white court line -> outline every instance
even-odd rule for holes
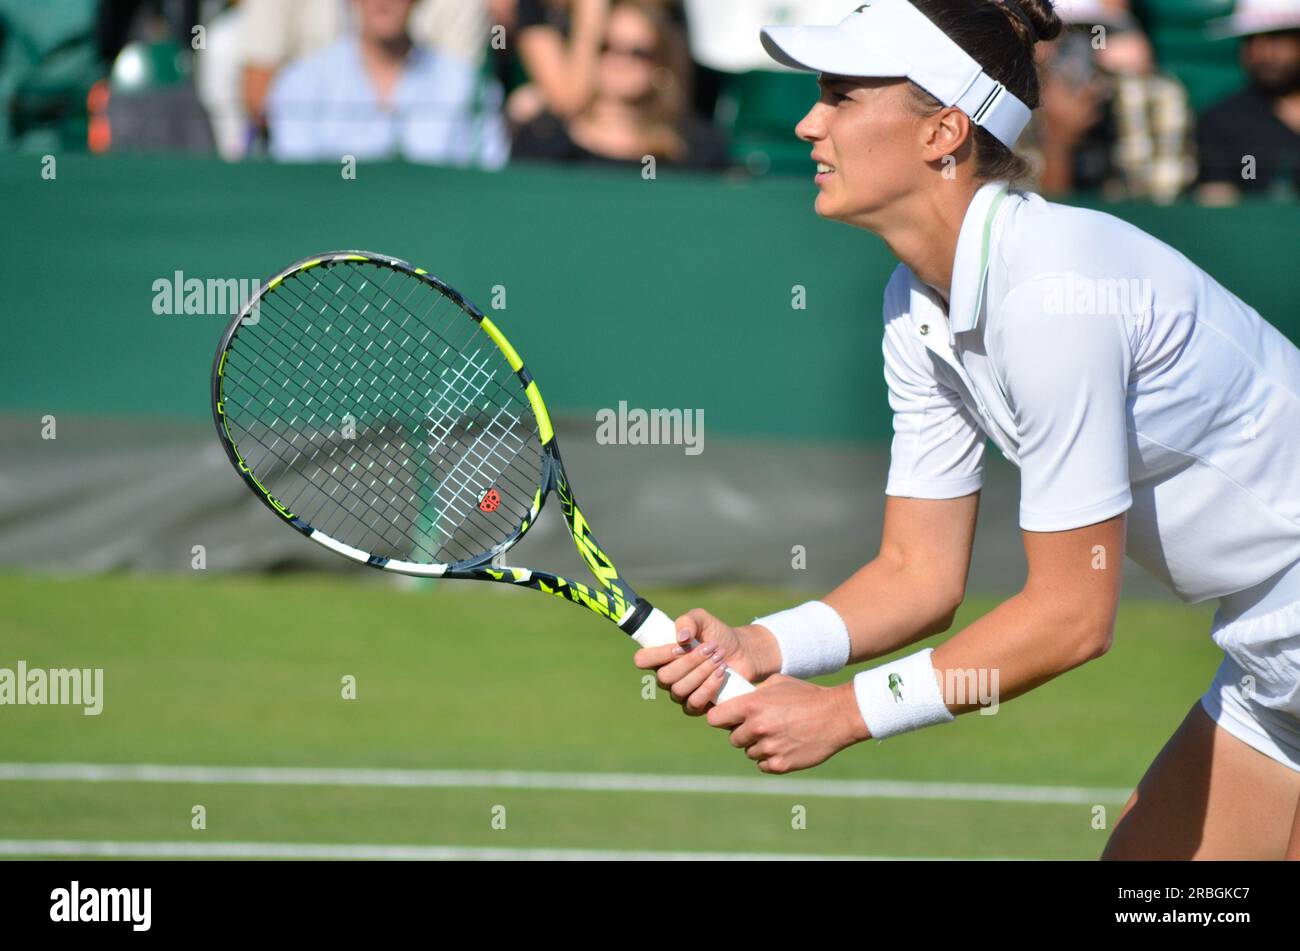
[[[773,795],[863,799],[907,799],[1081,805],[1127,801],[1129,789],[994,784],[860,780],[609,773],[570,773],[515,771],[174,766],[141,764],[0,763],[0,781],[133,782],[140,783],[432,788],[499,788],[586,792],[658,792]]]
[[[913,859],[884,856],[733,852],[697,852],[634,850],[518,848],[428,845],[424,846],[234,842],[189,843],[76,840],[0,840],[0,857],[200,858],[259,859],[332,859],[448,861],[478,860],[487,861],[909,861]],[[945,858],[925,861],[964,861]]]

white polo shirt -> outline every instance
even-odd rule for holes
[[[1249,588],[1300,560],[1300,350],[1261,316],[1174,249],[1111,215],[1064,206],[993,183],[978,190],[963,221],[955,258],[951,306],[901,264],[885,289],[883,352],[894,430],[887,494],[936,499],[960,497],[980,489],[986,435],[1021,472],[1020,525],[1027,531],[1048,532],[1083,527],[1128,511],[1128,553],[1186,601],[1196,602]]]

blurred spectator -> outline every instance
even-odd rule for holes
[[[591,103],[567,120],[547,110],[517,129],[514,145],[515,157],[562,161],[618,163],[639,162],[648,154],[668,164],[699,168],[722,168],[728,165],[727,150],[720,134],[690,113],[690,60],[682,33],[661,6],[641,0],[614,0],[608,13],[596,69],[596,80]]]
[[[167,31],[182,49],[190,47],[193,26],[200,21],[200,0],[99,0],[96,38],[101,60],[106,66],[111,66],[122,49],[141,32],[159,34]],[[154,20],[158,26],[141,30],[141,20]],[[158,34],[149,39],[159,39]]]
[[[514,19],[517,53],[529,82],[511,92],[506,111],[512,125],[519,126],[546,112],[561,118],[571,118],[587,108],[595,94],[601,44],[611,5],[610,0],[514,0],[516,11]],[[657,6],[665,12],[677,12],[678,0],[646,0],[647,5]]]
[[[208,18],[205,23],[206,33],[202,49],[196,51],[194,59],[194,81],[195,91],[207,114],[218,153],[225,159],[233,161],[245,157],[251,143],[249,119],[239,93],[243,65],[246,7],[233,0],[232,6]]]
[[[288,63],[328,46],[350,31],[355,32],[350,0],[242,0],[245,60],[242,92],[247,112],[257,124],[262,122],[266,96],[277,70]],[[483,60],[488,36],[487,0],[418,0],[410,18],[410,30],[415,42],[478,67]]]
[[[1207,109],[1199,121],[1198,136],[1202,165],[1197,198],[1210,205],[1235,201],[1239,194],[1273,192],[1294,195],[1300,187],[1300,0],[1239,0],[1234,14],[1214,25],[1213,33],[1223,37],[1243,37],[1241,60],[1250,82],[1246,89]]]
[[[344,155],[373,159],[401,156],[415,161],[499,168],[509,156],[498,86],[469,63],[413,42],[409,27],[414,0],[354,0],[359,32],[287,66],[277,76],[269,92],[267,112],[273,157],[284,160],[337,160]]]
[[[821,25],[838,23],[857,3],[853,0],[681,0],[684,23],[694,66],[694,107],[697,114],[731,128],[743,144],[732,154],[754,172],[771,170],[770,150],[797,151],[800,175],[807,168],[807,147],[791,131],[816,97],[815,87],[809,77],[778,66],[761,46],[760,31],[766,25]],[[737,128],[737,119],[760,115],[767,117],[772,106],[779,114],[779,135],[769,140],[760,132],[756,140],[750,138],[755,129]],[[786,91],[797,87],[803,91],[793,96]],[[788,101],[796,106],[788,110],[781,108]],[[759,110],[750,109],[750,103],[761,103]],[[769,91],[783,87],[775,96]],[[773,73],[781,77],[770,83]]]
[[[513,125],[522,125],[545,112],[560,118],[573,117],[588,107],[594,94],[601,43],[609,12],[610,0],[518,0],[515,22],[517,53],[530,82],[513,91],[507,104],[507,114]]]
[[[763,48],[760,38],[761,27],[774,24],[793,25],[838,24],[858,3],[853,0],[684,0],[684,10],[692,57],[698,63],[725,73],[781,70]]]
[[[1058,40],[1038,45],[1038,58],[1043,70],[1041,106],[1031,125],[1025,147],[1040,169],[1039,188],[1048,195],[1098,189],[1109,198],[1149,198],[1163,202],[1172,201],[1196,176],[1192,151],[1192,118],[1185,89],[1177,80],[1156,72],[1151,45],[1124,3],[1095,0],[1060,0],[1055,8],[1068,27]]]
[[[106,107],[102,114],[107,121],[108,136],[100,145],[113,152],[174,152],[211,153],[214,147],[213,134],[209,120],[190,80],[189,68],[191,60],[172,39],[151,42],[139,40],[128,43],[117,56],[109,77]]]

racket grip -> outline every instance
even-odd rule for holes
[[[664,646],[677,642],[675,622],[657,608],[652,608],[636,632],[630,636],[642,647]],[[756,688],[735,671],[729,669],[723,686],[716,701],[719,704],[754,691]],[[691,640],[691,646],[699,645],[697,641]]]

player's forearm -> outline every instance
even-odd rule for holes
[[[805,678],[838,670],[845,665],[883,655],[949,628],[961,595],[938,584],[932,572],[921,568],[911,569],[882,557],[870,562],[817,604],[811,603],[759,619],[759,623],[738,627],[754,679],[762,680],[778,672]]]
[[[972,624],[923,658],[938,687],[933,700],[955,715],[981,708],[992,708],[1104,653],[1110,642],[1110,627],[1087,612],[1070,613],[1056,603],[1021,592]],[[826,733],[838,749],[873,737],[870,709],[862,706],[855,679],[826,690]],[[908,695],[925,701],[925,689]],[[879,720],[887,730],[892,724],[886,715]],[[911,675],[903,673],[899,682],[905,687]],[[863,672],[858,676],[870,678],[873,672]]]
[[[950,627],[953,614],[960,600],[960,593],[945,590],[923,566],[907,566],[878,557],[866,565],[822,599],[839,613],[848,630],[851,644],[849,663],[855,663],[885,655]]]
[[[1073,612],[1051,600],[1021,592],[969,625],[934,650],[931,661],[947,707],[954,715],[1014,698],[1104,653],[1109,647],[1113,625],[1085,611]]]

